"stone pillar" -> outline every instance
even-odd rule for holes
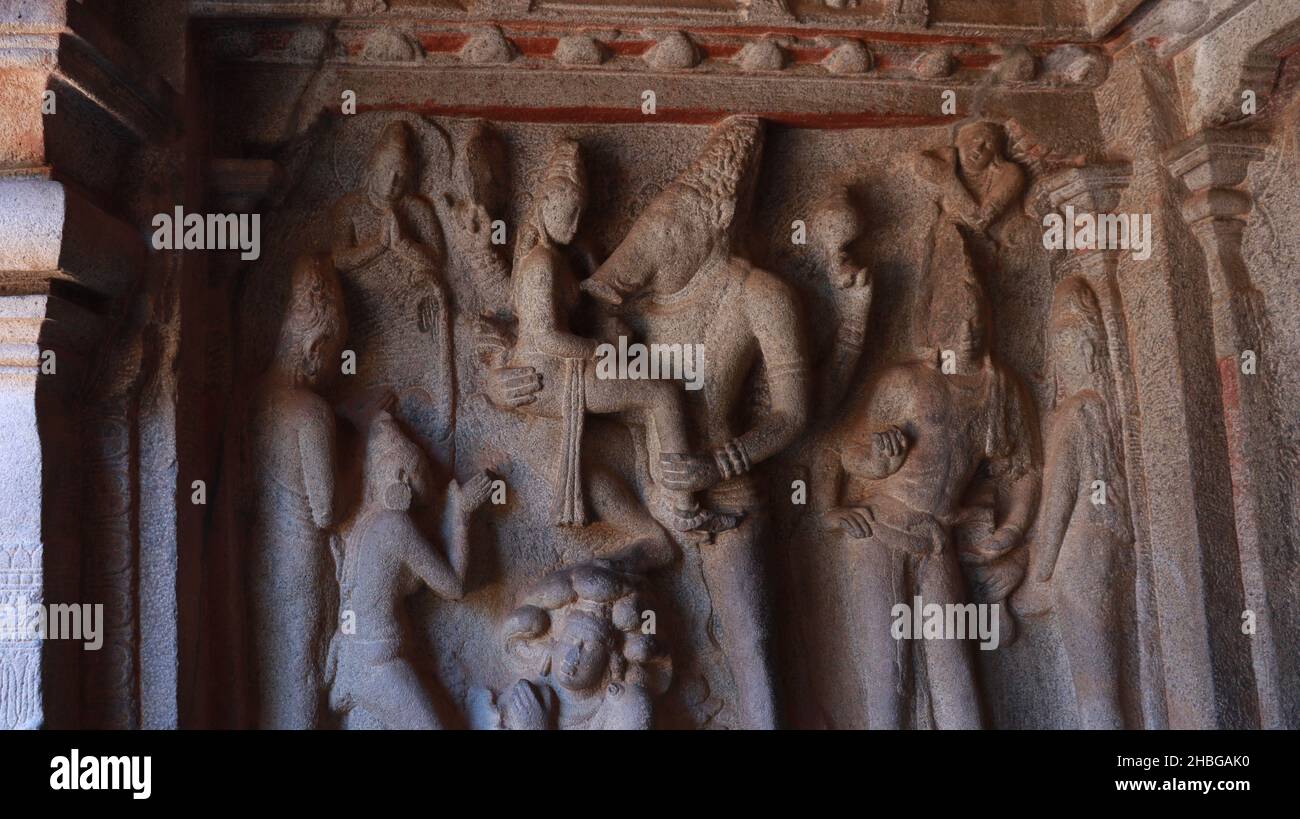
[[[1271,567],[1280,568],[1279,559],[1285,549],[1285,501],[1277,485],[1272,457],[1274,438],[1269,409],[1268,381],[1264,359],[1269,353],[1262,294],[1253,287],[1242,254],[1242,231],[1253,202],[1249,193],[1241,188],[1250,162],[1264,158],[1265,135],[1246,130],[1203,130],[1168,150],[1171,170],[1188,188],[1181,212],[1201,247],[1212,301],[1210,309],[1232,485],[1232,503],[1246,607],[1255,614],[1257,632],[1250,644],[1263,727],[1284,728],[1280,704],[1275,625],[1270,607],[1267,575]]]
[[[0,6],[0,272],[0,420],[6,433],[0,447],[0,598],[27,597],[28,602],[104,604],[104,643],[100,651],[83,651],[80,641],[0,642],[0,727],[138,726],[135,504],[131,389],[118,390],[112,409],[100,399],[122,360],[107,344],[126,318],[136,282],[146,266],[146,247],[128,198],[142,178],[123,172],[142,146],[163,139],[171,127],[171,93],[89,7],[65,0],[33,0]]]
[[[254,724],[256,701],[250,694],[252,644],[245,629],[249,608],[245,583],[252,547],[246,541],[241,503],[244,469],[240,445],[249,411],[242,396],[232,389],[239,366],[240,335],[239,296],[251,266],[235,253],[215,254],[208,261],[204,285],[192,301],[197,313],[187,325],[192,330],[201,327],[196,343],[190,335],[185,365],[202,374],[201,393],[207,401],[187,407],[195,417],[196,467],[205,475],[228,478],[209,481],[216,491],[209,501],[214,510],[188,536],[203,547],[202,592],[208,602],[201,613],[203,626],[195,641],[201,648],[193,660],[204,683],[191,694],[196,709],[217,716],[211,727],[247,727]],[[265,220],[271,205],[264,200],[282,182],[283,170],[272,160],[212,158],[202,194],[208,210],[225,213],[262,213]]]
[[[1098,90],[1097,103],[1107,154],[1130,162],[1133,176],[1113,209],[1122,213],[1151,214],[1153,254],[1146,261],[1115,253],[1115,277],[1127,321],[1138,418],[1141,474],[1151,490],[1141,500],[1148,525],[1165,710],[1169,728],[1254,727],[1260,719],[1248,645],[1240,630],[1240,614],[1245,604],[1232,507],[1232,484],[1209,312],[1211,297],[1194,272],[1198,267],[1196,244],[1179,211],[1180,187],[1168,170],[1165,152],[1179,139],[1181,119],[1174,79],[1167,64],[1157,60],[1147,45],[1138,42],[1116,55],[1107,83]]]
[[[96,321],[78,307],[50,294],[0,296],[0,420],[5,430],[3,466],[0,470],[0,529],[6,538],[0,545],[0,604],[21,606],[74,601],[80,579],[78,541],[76,527],[77,465],[69,456],[76,452],[75,417],[76,383],[84,374],[88,346]],[[74,724],[68,713],[75,710],[79,653],[72,644],[19,640],[8,634],[0,643],[0,730]],[[0,245],[0,265],[7,259],[7,243]],[[0,210],[6,206],[6,192],[0,184]]]

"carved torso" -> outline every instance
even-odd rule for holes
[[[998,382],[1012,377],[994,363],[970,375],[945,374],[929,364],[917,363],[893,367],[880,378],[872,402],[872,425],[898,424],[912,443],[900,469],[867,490],[869,495],[884,495],[945,525],[950,524],[972,479],[984,460],[1006,454],[996,442],[1018,432],[1002,429],[1009,407],[1004,403],[1018,401],[1016,390],[1006,389]]]

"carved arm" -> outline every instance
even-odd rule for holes
[[[1074,450],[1073,437],[1059,419],[1052,430],[1052,446],[1045,468],[1045,490],[1042,501],[1042,522],[1037,548],[1032,556],[1033,564],[1031,570],[1033,578],[1040,582],[1048,582],[1053,574],[1057,558],[1077,502],[1079,489],[1078,460]]]
[[[327,406],[313,395],[313,405],[298,430],[298,445],[305,490],[314,522],[319,529],[326,529],[334,523],[335,463],[335,430],[334,421]]]
[[[347,271],[364,266],[379,256],[385,247],[382,237],[363,245],[359,243],[353,220],[347,211],[347,200],[345,199],[334,212],[334,241],[332,249],[334,262],[339,269]]]

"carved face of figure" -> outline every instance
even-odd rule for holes
[[[1098,373],[1106,366],[1104,359],[1107,354],[1104,328],[1095,295],[1089,286],[1078,277],[1067,277],[1059,283],[1054,294],[1050,326],[1050,345],[1058,401],[1068,395],[1096,386]]]
[[[405,446],[401,448],[393,459],[391,481],[386,490],[385,501],[397,500],[396,508],[406,508],[410,506],[422,506],[427,501],[430,485],[427,462],[412,442],[407,441]],[[405,504],[399,502],[404,498],[410,498]]]
[[[417,445],[406,436],[391,418],[384,417],[374,421],[366,457],[366,470],[369,496],[389,509],[401,511],[425,504],[429,497],[431,484],[427,459]]]
[[[640,241],[649,245],[643,259],[648,268],[647,276],[653,278],[653,289],[661,294],[674,293],[686,286],[704,263],[712,249],[715,239],[702,218],[693,218],[674,209],[668,200],[655,200],[647,210],[651,217],[640,226],[644,233]]]
[[[561,245],[568,245],[574,238],[585,202],[582,191],[576,186],[568,182],[558,181],[549,184],[544,192],[540,213],[543,228],[552,242]]]
[[[938,350],[952,350],[960,363],[972,363],[982,359],[987,349],[988,324],[984,296],[979,286],[968,279],[962,279],[955,282],[943,292],[936,292],[932,300],[930,314],[930,341]]]
[[[609,641],[608,625],[597,616],[585,611],[571,610],[566,616],[551,649],[551,667],[556,681],[568,690],[579,691],[591,689],[601,682],[609,668],[612,648]]]
[[[414,169],[410,149],[408,131],[398,123],[385,129],[367,170],[366,182],[368,194],[377,201],[392,203],[409,193],[413,186]]]
[[[861,233],[864,227],[858,212],[844,191],[839,191],[820,204],[814,216],[813,226],[820,243],[822,252],[833,270],[842,273],[851,273],[858,269],[851,254],[850,246]]]
[[[959,130],[955,142],[963,169],[976,172],[985,170],[1000,152],[1001,146],[1000,135],[996,127],[988,123],[975,123],[966,126]]]

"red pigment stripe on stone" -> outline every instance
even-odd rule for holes
[[[458,52],[470,40],[470,35],[462,33],[426,33],[418,36],[418,40],[426,53],[451,53]]]
[[[727,59],[736,55],[742,48],[743,44],[717,43],[713,44],[705,43],[698,44],[698,46],[708,58],[715,59]]]
[[[509,38],[524,56],[551,56],[558,45],[559,38],[551,36],[513,36]]]
[[[944,116],[863,112],[821,114],[804,112],[751,112],[710,109],[673,109],[660,107],[654,116],[643,115],[638,108],[585,106],[579,107],[545,107],[423,104],[358,106],[359,111],[408,111],[427,115],[476,117],[511,122],[580,124],[684,124],[701,125],[714,124],[729,116],[738,115],[756,116],[768,121],[788,126],[827,129],[902,127],[923,127],[952,124],[959,116]]]
[[[955,60],[960,67],[969,68],[986,68],[994,64],[1000,60],[1000,56],[988,54],[968,54],[964,55],[955,55]]]
[[[766,26],[760,27],[691,25],[673,26],[635,26],[638,33],[654,35],[679,31],[689,35],[730,35],[755,39],[767,35],[777,35],[808,39],[820,37],[832,37],[925,46],[970,44],[997,45],[1005,42],[992,37],[968,36],[945,34],[920,34],[908,32],[826,28],[803,28],[784,26]],[[526,20],[501,20],[494,23],[508,33],[512,31],[573,31],[572,25],[548,21]],[[598,39],[602,33],[628,29],[631,24],[621,26],[602,23],[600,27],[585,31]],[[1025,44],[1032,49],[1058,41]],[[1058,42],[1078,42],[1086,45],[1088,41],[1063,40]]]
[[[832,52],[835,48],[821,47],[809,47],[803,48],[797,47],[793,47],[789,49],[795,63],[818,63]]]

